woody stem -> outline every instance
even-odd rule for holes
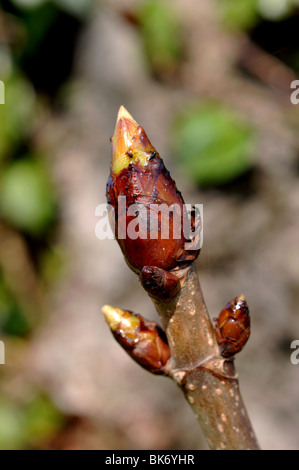
[[[213,327],[206,306],[197,274],[194,265],[189,270],[185,283],[176,297],[169,301],[152,298],[166,332],[171,352],[171,364],[169,373],[182,389],[200,424],[211,449],[247,450],[257,450],[259,447],[240,393],[239,385],[233,362],[223,359],[220,355]]]

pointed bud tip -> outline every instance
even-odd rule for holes
[[[106,305],[102,307],[102,313],[104,314],[106,321],[111,329],[114,331],[117,327],[121,320],[123,316],[124,312],[123,310],[118,308],[107,305]]]
[[[152,155],[156,155],[156,151],[150,142],[144,129],[140,126],[126,109],[123,105],[119,109],[114,134],[111,140],[112,146],[112,161],[111,170],[114,175],[118,175],[123,169],[128,168],[130,164],[138,164],[143,167],[147,165]]]
[[[123,105],[121,105],[118,112],[117,120],[117,124],[123,118],[125,118],[129,120],[135,124],[137,127],[138,125],[138,124],[132,116]]]
[[[245,313],[249,314],[249,310],[246,298],[245,297],[243,294],[241,294],[234,299],[233,303],[239,308],[243,310],[243,313]]]
[[[238,296],[237,295],[236,300],[239,302],[246,302],[246,299],[244,294],[242,294]]]
[[[134,136],[138,128],[138,124],[126,109],[123,105],[119,109],[115,129],[114,134],[111,140],[112,146],[112,171],[117,174],[123,169],[127,167],[130,163],[130,159],[128,153]]]
[[[139,125],[127,110],[124,106],[121,106],[118,112],[114,134],[113,139],[116,140],[115,145],[123,147],[128,146],[137,129]],[[118,150],[125,151],[125,147],[120,149],[116,149]]]

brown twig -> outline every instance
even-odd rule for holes
[[[259,447],[242,399],[233,361],[224,359],[220,354],[212,323],[209,317],[198,278],[195,268],[191,267],[183,287],[177,296],[169,302],[152,298],[166,332],[171,352],[171,365],[169,373],[182,389],[200,423],[211,449],[228,449],[233,450],[252,449],[257,450]]]
[[[163,340],[163,348],[157,344],[157,327],[153,322],[149,322],[140,316],[107,306],[103,307],[103,312],[110,327],[116,339],[135,361],[150,372],[157,374],[163,374],[173,379],[182,390],[194,412],[203,430],[211,450],[258,450],[259,447],[244,404],[241,395],[234,365],[233,358],[224,358],[221,354],[212,323],[208,314],[195,267],[191,266],[183,286],[179,293],[172,299],[164,300],[151,296],[164,328],[167,337],[168,345]],[[140,318],[143,326],[140,330]],[[151,325],[149,331],[147,325]]]

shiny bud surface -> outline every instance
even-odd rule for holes
[[[244,295],[240,295],[226,305],[226,307],[221,311],[217,320],[216,321],[216,338],[220,348],[221,355],[226,358],[231,357],[242,350],[250,336],[250,319],[248,306]]]
[[[184,237],[184,222],[186,215],[183,198],[166,168],[158,153],[149,140],[145,132],[122,105],[119,111],[114,134],[111,140],[112,146],[112,159],[110,176],[108,180],[106,193],[108,203],[115,209],[115,235],[126,261],[130,268],[139,275],[144,267],[155,267],[166,272],[160,284],[164,286],[168,278],[167,272],[177,268],[189,266],[199,255],[199,249],[186,249],[186,244],[189,240]],[[138,229],[138,236],[133,238],[127,235],[127,229],[136,218],[136,212],[139,218]],[[150,233],[150,227],[154,220],[159,228],[157,237],[152,237]],[[169,286],[161,292],[161,295],[175,285],[174,278],[169,278]],[[125,210],[119,210],[119,200],[125,196]],[[119,225],[126,228],[126,237],[119,236]],[[167,223],[169,236],[165,237],[161,235],[165,223]],[[179,214],[178,218],[168,209],[173,206],[179,209]],[[133,206],[137,209],[133,215],[129,209]],[[156,209],[164,204],[165,212]],[[148,279],[149,271],[144,274]],[[155,271],[156,275],[160,271]]]
[[[150,372],[157,374],[164,374],[163,368],[167,362],[170,356],[170,352],[165,333],[156,323],[145,319],[140,315],[135,313],[106,305],[101,309],[114,336],[118,342],[137,363]]]

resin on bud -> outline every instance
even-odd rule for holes
[[[109,205],[115,209],[115,235],[129,267],[139,275],[144,286],[153,296],[164,297],[173,295],[180,279],[173,279],[179,269],[188,267],[197,257],[200,250],[192,247],[184,233],[184,222],[186,215],[186,211],[183,198],[166,168],[160,156],[149,140],[144,130],[122,106],[119,111],[114,135],[111,139],[112,147],[112,158],[111,171],[107,186],[107,198]],[[131,237],[128,229],[136,217],[138,212],[138,237]],[[118,205],[119,197],[125,197],[125,208],[119,212]],[[158,228],[157,236],[151,237],[151,228],[153,224],[157,224]],[[167,237],[162,236],[165,221],[168,225]],[[126,236],[120,236],[120,225],[125,228]],[[191,219],[191,225],[195,228],[195,222]],[[154,273],[154,277],[150,280],[150,273]],[[157,207],[165,207],[161,212]],[[134,206],[134,213],[129,211]],[[174,207],[174,211],[167,210]]]
[[[221,355],[226,358],[231,357],[242,350],[246,343],[250,335],[250,318],[248,306],[244,295],[240,295],[228,303],[224,309],[220,313],[218,319],[216,319],[216,338],[220,348]]]
[[[114,336],[118,342],[137,363],[147,370],[155,374],[166,374],[165,366],[170,356],[170,351],[164,331],[154,322],[146,320],[140,315],[132,312],[109,306],[103,306],[102,311],[109,326]]]

